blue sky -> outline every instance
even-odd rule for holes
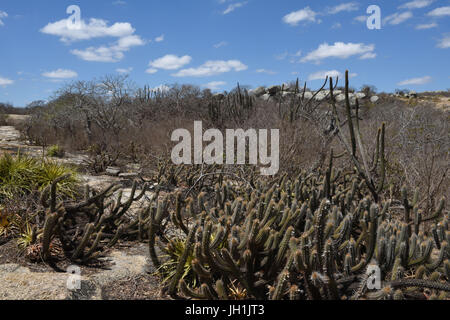
[[[255,0],[101,0],[91,1],[39,0],[0,0],[0,101],[22,106],[34,100],[46,99],[67,81],[88,80],[110,74],[127,73],[138,86],[149,85],[154,88],[164,84],[188,83],[219,90],[228,90],[238,83],[253,86],[277,84],[296,79],[307,80],[311,88],[319,87],[325,74],[336,75],[349,69],[352,75],[351,86],[358,88],[364,84],[373,84],[381,91],[392,91],[396,88],[409,88],[417,91],[430,90],[444,90],[450,87],[450,1],[437,0],[343,1]],[[366,24],[368,5],[377,5],[381,8],[382,29],[369,31]],[[77,5],[81,10],[81,20],[66,23],[70,16],[66,11],[70,5]]]

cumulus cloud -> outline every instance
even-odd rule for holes
[[[320,71],[310,74],[308,78],[309,81],[317,80],[321,80],[326,79],[327,75],[329,77],[337,78],[335,77],[340,77],[342,76],[341,72],[340,72],[336,70],[331,70],[329,71]]]
[[[256,73],[262,73],[272,75],[276,74],[276,72],[271,70],[263,69],[258,69],[257,68]]]
[[[159,93],[163,92],[161,93],[168,92],[170,89],[170,87],[166,85],[161,84],[161,85],[158,86],[151,89],[152,91],[157,92],[161,92]]]
[[[304,21],[311,22],[315,22],[317,13],[310,9],[310,7],[305,7],[304,9],[292,12],[288,14],[283,17],[283,22],[292,26],[297,26],[300,22]]]
[[[115,23],[109,27],[106,21],[101,19],[91,18],[87,24],[84,20],[81,20],[78,28],[74,28],[71,24],[72,23],[70,19],[63,19],[53,23],[49,23],[39,31],[43,33],[60,37],[60,40],[64,42],[71,42],[84,40],[88,40],[96,38],[111,37],[120,38],[132,35],[135,31],[135,30],[130,23]]]
[[[4,24],[3,20],[2,22],[3,19],[8,17],[8,14],[5,12],[0,10],[0,26],[3,26]]]
[[[432,77],[428,76],[423,76],[425,77],[414,78],[405,80],[398,83],[397,85],[401,86],[412,85],[421,85],[429,83],[432,79]]]
[[[148,63],[150,64],[148,65],[154,69],[174,70],[179,69],[188,64],[192,61],[191,57],[187,55],[180,57],[177,56],[172,54],[169,54]]]
[[[160,42],[164,41],[165,37],[165,36],[163,33],[162,35],[156,38],[155,37],[155,42]]]
[[[118,68],[117,67],[116,72],[123,74],[127,74],[129,73],[134,69],[131,67],[127,68]]]
[[[450,35],[448,35],[446,36],[439,41],[438,46],[440,48],[450,48]]]
[[[130,50],[131,47],[144,45],[145,43],[139,36],[135,35],[131,35],[126,37],[121,38],[114,44],[110,46],[90,47],[83,50],[75,49],[70,52],[85,61],[106,62],[118,62],[124,58],[124,53]]]
[[[344,3],[327,9],[327,13],[330,14],[336,14],[341,12],[344,11],[350,12],[351,11],[355,11],[359,9],[359,7],[358,3],[352,2],[348,2],[350,3]]]
[[[158,69],[152,68],[150,68],[145,71],[145,72],[149,74],[154,74],[158,72]]]
[[[242,71],[249,68],[244,64],[238,60],[230,60],[226,61],[220,60],[215,61],[207,61],[202,65],[196,68],[183,69],[172,75],[178,77],[203,77],[216,75],[233,71],[237,71],[235,72]]]
[[[5,87],[5,86],[13,84],[14,82],[13,80],[6,78],[4,78],[0,76],[0,86]]]
[[[362,16],[358,16],[354,18],[355,21],[363,23],[366,22],[368,17],[364,15],[360,15]]]
[[[115,43],[108,45],[104,45],[97,47],[89,47],[85,49],[73,49],[71,53],[86,61],[107,62],[117,62],[124,58],[124,53],[130,50],[132,47],[145,45],[145,41],[139,36],[134,34],[135,30],[130,23],[126,22],[115,23],[109,26],[106,20],[92,18],[87,22],[81,19],[78,27],[74,27],[69,18],[60,20],[56,22],[49,23],[39,31],[43,33],[59,37],[60,41],[67,43],[71,43],[86,40],[90,40],[98,38],[118,38]]]
[[[423,8],[429,6],[432,2],[433,4],[434,0],[416,0],[405,3],[397,8],[404,9],[416,9]]]
[[[437,17],[450,16],[450,6],[446,6],[444,7],[440,7],[435,9],[431,11],[427,14],[428,16]]]
[[[230,4],[224,12],[223,10],[223,14],[225,15],[228,14],[241,7],[247,4],[247,2],[240,2],[238,3]]]
[[[395,13],[386,17],[383,21],[385,25],[386,24],[397,25],[402,23],[407,20],[413,17],[413,16],[412,12],[408,11],[407,12],[399,13]]]
[[[368,52],[360,56],[360,59],[363,60],[376,58],[377,54],[372,52]]]
[[[326,43],[321,44],[317,49],[311,52],[301,59],[301,62],[307,62],[311,61],[317,63],[324,59],[329,58],[336,58],[345,59],[355,55],[359,55],[361,59],[374,58],[376,54],[373,52],[375,48],[374,44],[367,45],[360,43],[351,43],[335,42],[332,46]]]
[[[77,72],[71,70],[65,69],[60,69],[62,68],[53,71],[47,72],[42,73],[42,76],[53,79],[66,79],[75,78],[78,76]]]
[[[218,48],[223,47],[228,45],[228,42],[224,41],[221,41],[221,42],[214,44],[213,47],[217,49]]]
[[[222,87],[227,84],[226,82],[222,81],[213,81],[203,85],[201,86],[209,89],[212,90],[218,90]]]
[[[417,25],[415,29],[420,30],[429,29],[434,28],[438,26],[437,23],[430,23],[428,24],[423,24]]]

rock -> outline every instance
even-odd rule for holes
[[[275,95],[279,92],[281,91],[281,86],[277,85],[273,85],[275,86],[272,86],[268,88],[267,89],[267,93],[271,95],[271,96]]]
[[[223,100],[225,97],[225,95],[221,93],[217,93],[213,95],[213,98],[219,100]]]
[[[113,176],[118,176],[120,174],[121,170],[120,168],[116,167],[108,167],[106,170],[106,174]]]
[[[376,103],[379,99],[379,97],[377,96],[372,96],[370,99],[370,100],[372,103]]]
[[[311,99],[313,97],[313,93],[309,91],[305,91],[307,92],[304,92],[304,98],[307,99]]]
[[[29,273],[31,272],[28,268],[20,266],[21,265],[15,264],[3,264],[5,265],[0,265],[0,274],[5,273]]]
[[[99,273],[92,275],[90,279],[95,282],[98,286],[103,287],[107,286],[111,283],[118,280],[140,276],[147,274],[148,271],[152,272],[156,271],[149,266],[146,255],[128,255],[125,253],[118,251],[112,251],[107,258],[101,258],[104,259],[108,259],[113,264],[109,270],[105,270]],[[147,248],[146,246],[142,246],[144,253]]]
[[[409,98],[417,98],[418,96],[416,91],[410,91],[408,95]]]
[[[362,92],[357,92],[355,95],[357,99],[364,99],[366,96],[366,94]]]
[[[322,101],[326,98],[327,94],[326,92],[322,92],[322,91],[318,93],[317,94],[314,99],[317,101]]]
[[[288,92],[294,92],[296,88],[295,85],[296,84],[284,83],[283,86],[283,91]]]
[[[122,179],[126,179],[128,180],[137,178],[140,175],[137,173],[131,172],[133,173],[121,173],[117,176],[120,176],[118,177]]]
[[[294,93],[289,91],[283,91],[282,94],[283,97],[289,97],[294,96]]]
[[[91,281],[83,277],[80,280],[80,289],[71,290],[68,286],[70,283],[70,275],[66,273],[33,273],[25,268],[20,267],[10,272],[0,272],[0,299],[3,300],[96,300],[101,299],[101,290]],[[11,266],[4,266],[0,269],[6,269],[11,268]]]
[[[342,94],[338,94],[335,98],[337,102],[341,102],[345,101],[345,95],[341,93]]]
[[[261,99],[265,101],[269,101],[270,97],[270,94],[266,93],[267,94],[263,94],[261,97]]]
[[[342,90],[334,90],[333,93],[335,96],[340,95],[342,92]]]
[[[266,92],[266,91],[265,87],[261,87],[263,86],[257,88],[253,90],[252,89],[252,94],[256,96],[257,97],[259,97],[265,94]]]

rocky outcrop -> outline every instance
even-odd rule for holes
[[[286,83],[282,85],[273,85],[266,88],[261,86],[255,89],[249,91],[249,94],[264,101],[270,101],[279,97],[288,98],[294,96],[296,90],[295,85]],[[325,100],[329,97],[330,91],[325,89],[318,93],[308,90],[303,93],[303,89],[300,89],[297,95],[300,99],[303,95],[305,99],[311,99],[314,95],[314,100],[319,102]],[[380,98],[376,96],[369,96],[363,92],[356,92],[354,93],[349,93],[349,98],[351,103],[354,104],[356,103],[356,99],[361,100],[367,100],[373,103],[377,102]],[[336,89],[338,90],[334,90],[334,94],[336,102],[340,103],[345,101],[345,95],[342,90]]]
[[[139,278],[155,271],[148,262],[146,256],[147,246],[142,244],[135,248],[137,254],[129,254],[118,251],[113,251],[109,253],[107,257],[99,259],[112,265],[96,273],[84,276],[82,271],[77,279],[71,273],[57,272],[31,272],[28,268],[15,264],[0,265],[0,300],[102,300],[103,296],[102,292],[106,288],[125,279]]]

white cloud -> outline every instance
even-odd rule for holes
[[[315,22],[317,13],[312,10],[308,7],[306,7],[303,9],[298,11],[292,12],[288,14],[283,17],[283,22],[292,26],[296,26],[300,23],[298,22],[304,21]]]
[[[275,59],[278,60],[283,60],[287,58],[289,54],[288,52],[286,52],[279,54],[275,55]]]
[[[366,22],[368,17],[363,15],[362,16],[358,16],[354,18],[355,21],[363,23]]]
[[[408,85],[421,85],[429,83],[432,79],[433,78],[429,76],[425,76],[423,77],[410,79],[399,82],[397,85],[403,86]]]
[[[113,4],[114,5],[126,5],[127,3],[127,2],[120,0],[116,0],[118,1],[114,1]]]
[[[162,35],[156,38],[155,37],[155,42],[160,42],[164,41],[165,37],[165,36],[163,33]]]
[[[158,72],[158,70],[154,68],[150,68],[146,70],[146,73],[150,74],[154,74]]]
[[[445,36],[443,39],[442,38],[438,44],[438,47],[441,48],[450,48],[450,35],[447,35],[449,36]]]
[[[240,2],[238,3],[230,4],[224,12],[223,10],[223,14],[225,15],[228,14],[241,7],[247,4],[247,2]]]
[[[129,73],[134,69],[131,67],[127,68],[118,68],[117,67],[116,72],[123,74],[127,74]]]
[[[227,61],[220,60],[216,61],[207,61],[202,65],[196,68],[183,69],[176,73],[171,75],[177,77],[203,77],[216,75],[232,71],[237,71],[235,72],[242,71],[248,69],[246,65],[241,62],[237,60],[229,60]]]
[[[66,79],[75,78],[78,76],[77,72],[71,70],[63,69],[58,69],[53,71],[47,72],[42,73],[42,76],[53,79]]]
[[[261,73],[272,75],[276,74],[277,72],[271,70],[263,69],[258,69],[254,72]]]
[[[8,14],[5,12],[0,10],[0,26],[3,26],[4,24],[5,23],[1,20],[8,17]]]
[[[101,19],[91,18],[87,24],[84,20],[80,21],[79,27],[75,27],[71,25],[70,19],[63,19],[53,23],[49,23],[39,31],[43,33],[58,36],[62,42],[69,43],[73,42],[107,37],[112,38],[118,38],[115,43],[108,45],[104,45],[97,47],[89,47],[85,49],[77,49],[71,50],[71,53],[86,61],[107,62],[117,62],[124,58],[124,53],[130,50],[131,47],[144,45],[145,41],[139,36],[134,34],[135,30],[130,23],[115,23],[109,27],[107,21]]]
[[[203,85],[201,86],[207,88],[211,90],[219,90],[220,88],[221,87],[227,84],[226,82],[222,81],[213,81]]]
[[[71,51],[71,53],[86,61],[105,62],[118,62],[124,58],[124,53],[130,50],[131,47],[144,45],[145,43],[139,36],[135,35],[131,35],[126,37],[121,38],[114,44],[110,46],[90,47],[83,50],[76,49]]]
[[[377,54],[372,52],[368,52],[360,56],[360,59],[363,60],[376,58]]]
[[[339,71],[335,70],[332,70],[328,71],[320,71],[310,74],[308,78],[309,81],[318,80],[322,80],[326,79],[327,75],[329,77],[337,78],[335,77],[341,77],[342,75]]]
[[[151,89],[152,91],[159,92],[168,92],[170,89],[171,88],[166,85],[162,85],[162,84],[158,86]]]
[[[338,29],[342,27],[342,24],[338,22],[336,23],[334,23],[331,28],[334,29]]]
[[[412,12],[408,11],[401,13],[395,13],[386,17],[383,21],[385,25],[386,24],[397,25],[413,17],[413,16]]]
[[[83,50],[76,49],[71,51],[71,53],[77,56],[81,59],[86,61],[95,62],[118,62],[124,58],[124,52],[115,50],[113,47],[100,46],[102,47],[90,47]]]
[[[428,24],[423,24],[417,25],[415,29],[420,30],[429,29],[434,28],[438,26],[437,23],[430,23]]]
[[[228,42],[224,41],[221,41],[221,42],[214,44],[213,47],[217,49],[218,48],[223,47],[228,45]]]
[[[6,78],[0,77],[0,86],[4,86],[2,87],[13,84],[14,82],[15,81]]]
[[[70,19],[63,19],[53,23],[49,23],[39,31],[43,33],[60,37],[60,40],[64,42],[69,42],[94,39],[95,38],[111,37],[120,38],[129,36],[133,34],[135,30],[130,23],[116,23],[108,27],[107,21],[101,19],[91,18],[88,23],[81,19],[79,28],[72,27]]]
[[[431,11],[427,14],[428,16],[439,17],[446,16],[450,16],[450,6],[446,6],[444,7],[440,7],[435,9]]]
[[[355,55],[359,55],[363,59],[369,57],[371,53],[373,57],[375,47],[373,44],[367,45],[360,43],[351,43],[335,42],[332,46],[327,43],[321,44],[317,49],[311,52],[301,59],[301,62],[309,62],[307,61],[319,62],[324,59],[329,58],[336,58],[345,59]]]
[[[417,9],[426,7],[430,5],[435,0],[416,0],[405,3],[397,8],[404,9]]]
[[[348,2],[350,3],[344,3],[327,9],[327,13],[330,14],[336,14],[340,12],[345,11],[349,12],[351,11],[355,11],[359,9],[359,7],[358,3],[352,2]]]
[[[154,69],[174,70],[179,69],[186,65],[190,63],[192,59],[191,57],[187,55],[180,57],[177,56],[172,54],[169,54],[148,63],[150,64],[148,65]]]

